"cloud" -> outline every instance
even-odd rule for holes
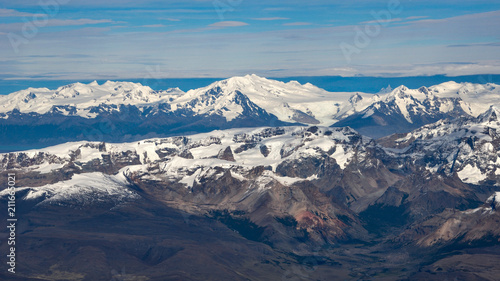
[[[404,19],[407,20],[414,20],[419,19],[428,18],[428,16],[411,16]]]
[[[113,75],[123,77],[131,77],[150,63],[160,63],[172,71],[186,77],[203,75],[228,76],[238,72],[253,72],[266,71],[293,76],[298,74],[317,75],[341,74],[346,75],[410,75],[444,73],[500,73],[500,63],[492,63],[484,60],[498,57],[499,48],[494,45],[500,37],[499,21],[500,12],[461,15],[470,11],[430,13],[430,17],[406,17],[413,15],[426,15],[427,10],[392,17],[402,17],[401,21],[386,26],[379,35],[371,37],[368,45],[354,54],[352,62],[348,63],[339,46],[343,41],[355,46],[356,28],[364,28],[360,21],[375,19],[369,17],[371,6],[362,8],[346,21],[336,15],[344,13],[333,8],[325,7],[323,13],[333,13],[325,18],[306,9],[299,19],[285,13],[262,13],[262,7],[245,7],[226,14],[228,21],[219,22],[213,7],[205,7],[205,14],[179,14],[167,9],[154,9],[150,7],[136,9],[110,9],[97,16],[96,9],[85,10],[65,9],[48,25],[55,26],[74,25],[67,28],[41,28],[35,39],[21,46],[21,55],[59,55],[53,59],[16,58],[7,36],[0,36],[0,57],[16,59],[11,65],[0,67],[0,71],[18,75],[33,76],[51,72],[64,77],[72,76],[76,79],[94,75]],[[0,32],[22,35],[22,28],[26,23],[19,18],[2,18]],[[414,63],[455,62],[463,59],[478,64],[468,65],[456,63],[429,65],[416,65]],[[136,28],[142,26],[177,25],[177,19],[183,19],[180,28]],[[72,58],[68,52],[94,56],[88,59]],[[338,21],[332,26],[321,25],[332,18]],[[19,10],[36,13],[36,8]],[[132,21],[124,25],[117,23],[121,20]],[[18,12],[5,10],[1,13],[14,14]],[[169,6],[174,9],[188,6]],[[253,28],[235,28],[249,25]],[[115,30],[125,25],[129,27]],[[292,18],[286,20],[280,16]],[[243,29],[249,32],[239,32]]]
[[[447,40],[453,40],[455,44],[459,44],[466,40],[468,44],[472,38],[480,42],[487,38],[499,38],[500,32],[497,27],[500,23],[500,11],[489,11],[491,12],[475,13],[438,19],[426,18],[406,22],[399,27],[395,27],[394,31],[397,31],[402,36],[408,36],[404,34],[412,34],[413,39],[407,38],[414,41],[420,39],[426,40],[435,39],[442,41]]]
[[[166,27],[166,25],[160,24],[153,24],[149,25],[143,25],[140,27],[151,28],[155,28]]]
[[[49,20],[46,26],[75,26],[88,25],[106,23],[113,23],[113,21],[108,19],[97,20],[89,19],[81,19],[69,20],[51,19],[53,20]]]
[[[272,8],[265,8],[264,11],[288,11],[293,10],[292,8],[288,7],[274,7]]]
[[[430,25],[439,24],[458,24],[466,22],[472,24],[482,24],[485,22],[489,22],[496,25],[500,17],[500,10],[492,11],[480,13],[474,13],[457,16],[444,18],[440,19],[423,19],[411,22],[417,24],[426,24]]]
[[[82,26],[98,24],[105,23],[119,23],[108,19],[97,20],[89,19],[79,19],[69,20],[51,19],[42,24],[38,28],[50,27],[71,26]],[[5,33],[13,32],[16,33],[20,33],[27,24],[26,22],[14,22],[16,23],[0,24],[0,32]]]
[[[464,44],[448,45],[447,47],[482,47],[498,47],[500,46],[500,42],[492,42],[488,43],[482,43],[468,44]]]
[[[422,64],[410,64],[388,65],[357,65],[349,67],[342,67],[317,70],[314,75],[338,75],[346,77],[362,76],[389,77],[431,76],[436,75],[456,76],[473,75],[484,75],[494,73],[499,73],[500,69],[500,61],[479,61],[477,62],[446,62]]]
[[[361,24],[368,24],[377,23],[381,24],[386,23],[399,22],[403,20],[400,18],[393,18],[395,19],[381,20],[374,20],[361,22]]]
[[[252,20],[264,21],[268,21],[283,20],[289,20],[289,18],[279,17],[268,17],[266,18],[252,18]]]
[[[282,24],[285,26],[303,26],[312,25],[312,23],[306,22],[291,22],[293,23],[288,23]]]
[[[234,27],[247,26],[248,24],[244,22],[236,21],[221,21],[209,25],[209,27]]]
[[[0,9],[0,17],[23,17],[34,16],[38,16],[39,14],[28,13],[24,12],[20,12],[16,10],[12,9]]]

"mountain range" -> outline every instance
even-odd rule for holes
[[[328,92],[308,83],[303,85],[293,81],[286,83],[251,75],[219,81],[205,87],[184,92],[177,88],[157,91],[137,83],[109,81],[101,85],[94,82],[87,84],[76,83],[51,90],[44,88],[30,88],[0,97],[0,119],[1,141],[4,151],[15,151],[17,146],[40,147],[81,140],[123,142],[148,138],[207,132],[217,129],[225,129],[247,127],[307,125],[344,127],[348,126],[367,136],[378,138],[395,133],[406,133],[427,124],[446,118],[454,118],[460,116],[478,116],[500,100],[500,87],[495,84],[478,84],[449,82],[427,88],[423,87],[415,90],[400,86],[395,89],[385,89],[376,95],[358,92],[339,93]]]
[[[19,252],[19,280],[447,280],[494,280],[498,274],[500,239],[500,114],[498,85],[451,82],[414,90],[402,86],[375,94],[357,93],[330,93],[309,84],[284,83],[250,75],[216,82],[204,88],[183,92],[178,89],[155,91],[138,84],[119,82],[73,84],[56,90],[30,89],[2,97],[2,129],[21,140],[21,134],[39,144],[43,134],[44,143],[62,142],[56,146],[0,154],[0,172],[5,179],[9,173],[16,173]],[[1,201],[8,201],[9,191],[1,190]],[[0,250],[7,252],[7,243],[1,243]],[[85,127],[89,133],[75,134]],[[12,277],[0,272],[1,279]]]

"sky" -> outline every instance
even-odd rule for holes
[[[88,80],[93,79],[227,77],[252,73],[268,77],[313,76],[373,76],[394,77],[444,74],[450,76],[478,74],[500,74],[500,1],[378,0],[329,1],[323,0],[298,1],[294,0],[177,0],[167,1],[151,0],[141,1],[119,0],[20,0],[12,1],[0,0],[0,79],[60,79]]]

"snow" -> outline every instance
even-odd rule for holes
[[[81,153],[81,154],[78,158],[77,156],[77,161],[82,162],[87,162],[91,161],[95,159],[100,159],[102,155],[103,152],[100,151],[96,148],[83,146],[79,148]]]
[[[435,105],[435,99],[440,99],[440,105],[436,110],[445,113],[455,109],[455,103],[448,99],[458,99],[460,106],[466,113],[477,116],[487,110],[491,104],[500,104],[500,87],[495,84],[480,84],[448,82],[422,89],[412,89],[402,86],[390,91],[383,91],[376,95],[357,92],[328,92],[309,83],[302,85],[295,81],[286,83],[268,79],[254,75],[246,75],[215,82],[205,87],[184,92],[177,88],[169,89],[165,91],[155,91],[138,83],[108,81],[100,86],[96,81],[88,84],[76,83],[60,87],[54,91],[44,88],[30,88],[16,92],[6,96],[0,96],[0,113],[7,113],[15,109],[25,112],[47,113],[55,106],[60,106],[59,111],[65,115],[74,114],[63,106],[72,106],[76,111],[76,115],[86,118],[96,118],[98,114],[89,112],[91,108],[106,105],[135,105],[142,111],[144,107],[153,106],[163,103],[170,105],[172,111],[183,109],[191,110],[197,114],[215,114],[223,117],[228,121],[234,120],[243,113],[243,106],[238,96],[240,92],[258,106],[282,121],[307,123],[323,126],[329,126],[348,116],[362,111],[372,105],[378,106],[377,102],[395,102],[401,113],[410,123],[412,122],[408,109],[411,104],[414,110],[426,110],[419,104],[426,100]],[[310,116],[306,119],[296,118],[298,111]],[[362,118],[370,117],[375,112],[367,111]],[[105,108],[105,110],[120,110],[117,108]]]
[[[495,208],[500,208],[500,192],[496,192],[488,198],[486,202],[488,204],[493,204],[497,207]]]
[[[371,109],[367,111],[366,112],[363,116],[362,118],[364,119],[369,117],[373,115],[375,113],[373,109]]]
[[[152,162],[159,160],[160,160],[160,158],[156,152],[158,148],[156,144],[152,142],[148,141],[141,141],[140,143],[139,141],[135,147],[135,150],[139,156],[141,163],[145,163]]]
[[[464,211],[463,212],[464,214],[469,215],[476,213],[485,209],[483,207],[479,207],[479,208],[472,209]]]
[[[454,104],[449,101],[443,101],[440,106],[439,108],[440,112],[444,112],[444,113],[452,111],[454,108]]]
[[[126,151],[128,157],[140,159],[141,165],[126,166],[117,175],[109,176],[98,173],[76,175],[69,181],[60,182],[56,184],[30,188],[28,199],[43,196],[58,198],[71,197],[81,189],[84,194],[109,194],[119,192],[127,182],[123,174],[140,174],[151,180],[160,181],[166,180],[183,184],[187,188],[191,188],[203,178],[210,177],[216,179],[222,176],[221,169],[230,171],[232,176],[241,181],[246,181],[247,173],[259,166],[271,167],[258,178],[256,183],[259,188],[267,188],[273,181],[289,186],[300,181],[317,179],[315,175],[305,179],[279,176],[275,173],[277,166],[286,161],[297,161],[309,157],[324,157],[324,153],[335,147],[335,152],[332,156],[343,170],[354,154],[356,144],[348,143],[349,135],[360,136],[351,129],[319,127],[316,134],[309,132],[307,127],[286,127],[284,128],[243,128],[192,135],[184,139],[177,137],[149,139],[137,142],[123,143],[74,142],[42,149],[14,153],[22,153],[31,158],[39,157],[39,153],[43,152],[43,163],[22,168],[46,173],[61,168],[71,161],[71,155],[80,150],[80,154],[74,162],[76,165],[102,158],[102,154],[107,154],[112,157],[119,157]],[[230,146],[236,161],[227,161],[216,158],[220,151]],[[236,149],[251,140],[255,142],[252,148],[236,153]],[[169,156],[161,157],[157,152],[165,148],[174,149]],[[182,152],[190,152],[194,159],[188,159],[178,156]],[[260,152],[263,145],[268,148],[269,154],[265,156]],[[56,165],[48,161],[56,156]],[[11,154],[0,154],[0,156],[8,156]],[[331,134],[325,135],[326,130]]]
[[[314,118],[320,121],[322,125],[329,125],[333,124],[332,117],[337,111],[335,104],[337,100],[347,100],[351,93],[331,93],[310,84],[302,85],[295,81],[287,83],[267,79],[254,75],[249,75],[242,77],[235,77],[216,82],[206,87],[189,91],[183,96],[174,101],[176,108],[194,99],[202,97],[207,93],[214,89],[222,89],[222,96],[228,96],[237,91],[247,96],[251,101],[271,114],[273,114],[283,121],[294,122],[293,117],[296,110],[304,112],[311,112]],[[217,104],[214,109],[221,108]],[[201,109],[195,108],[196,113]],[[228,117],[228,122],[233,116]]]
[[[500,104],[500,90],[498,85],[490,83],[486,84],[458,83],[450,81],[448,82],[433,86],[428,88],[438,97],[441,98],[461,98],[465,103],[461,106],[466,112],[470,112],[473,116],[477,116],[487,110],[493,104]]]
[[[346,152],[342,146],[337,144],[335,152],[330,156],[335,159],[337,163],[341,168],[341,169],[345,169],[346,166],[350,158],[352,158],[353,154],[353,152],[352,151]]]
[[[175,149],[179,151],[187,150],[193,155],[194,159],[187,159],[180,157],[175,157],[169,160],[168,167],[174,168],[197,165],[202,166],[232,165],[236,164],[251,167],[261,165],[268,165],[275,166],[287,159],[298,159],[304,157],[316,155],[329,151],[332,147],[336,147],[336,151],[331,157],[335,158],[341,167],[352,157],[352,153],[343,149],[347,144],[340,144],[349,140],[345,134],[356,134],[355,132],[340,128],[327,128],[319,127],[318,135],[307,132],[307,128],[301,127],[283,127],[284,134],[272,135],[264,138],[260,136],[261,132],[274,128],[244,128],[198,134],[189,136],[187,144],[176,144],[176,137],[160,139],[150,139],[137,142],[125,143],[106,143],[101,151],[97,148],[100,143],[96,142],[72,142],[42,149],[23,152],[33,157],[40,152],[56,156],[62,160],[69,161],[70,155],[80,149],[80,154],[75,161],[84,163],[97,159],[102,159],[102,154],[109,154],[130,151],[138,155],[142,164],[158,162],[165,162],[165,159],[161,159],[157,152],[165,148]],[[245,135],[258,140],[254,147],[238,154],[234,151],[245,143],[234,143],[234,135]],[[214,158],[227,146],[231,147],[236,162],[222,160]],[[266,158],[260,151],[260,145],[266,145],[270,153]],[[292,153],[288,156],[283,158],[281,154],[282,150],[285,154]],[[327,131],[332,132],[328,137],[323,133]]]
[[[242,175],[234,171],[230,171],[231,175],[231,177],[232,177],[241,181],[244,181],[249,180]]]
[[[487,175],[483,174],[480,169],[476,167],[469,164],[462,169],[462,170],[457,173],[459,177],[462,181],[466,183],[477,184],[481,181],[487,178]]]
[[[4,96],[0,96],[0,113],[5,113],[17,109],[23,112],[35,112],[41,114],[47,113],[55,106],[74,106],[77,110],[77,114],[83,117],[89,118],[96,117],[88,112],[86,109],[104,104],[109,105],[133,105],[142,106],[151,105],[168,102],[170,98],[174,98],[184,93],[177,88],[164,91],[154,91],[150,87],[142,85],[138,83],[126,82],[116,82],[108,81],[101,86],[94,82],[88,84],[76,83],[60,87],[55,90],[50,90],[46,88],[30,88],[23,90]]]
[[[194,158],[199,159],[215,157],[218,155],[221,150],[225,148],[225,146],[224,145],[212,144],[213,145],[206,146],[202,146],[195,148],[190,149],[190,151]]]
[[[495,192],[486,200],[485,204],[486,206],[481,207],[464,211],[463,212],[464,214],[469,215],[482,211],[481,215],[491,215],[495,213],[500,207],[500,192]],[[491,208],[493,207],[492,204],[496,208]]]
[[[200,175],[203,170],[204,169],[200,168],[196,170],[196,172],[189,176],[183,178],[178,182],[185,184],[187,187],[192,188],[194,184],[195,180],[197,180],[197,179]]]
[[[269,171],[266,171],[265,175],[266,175],[273,178],[273,179],[277,181],[281,184],[285,186],[290,186],[298,182],[303,181],[309,181],[314,180],[318,178],[317,175],[314,175],[307,178],[298,178],[288,177],[278,176],[274,174]]]
[[[76,200],[81,203],[85,203],[105,197],[111,197],[118,200],[122,200],[128,198],[138,198],[137,194],[126,187],[127,183],[125,177],[120,173],[114,177],[97,172],[94,173],[76,174],[69,180],[46,185],[38,187],[22,187],[16,188],[16,194],[23,190],[29,190],[24,198],[26,200],[31,200],[43,198],[43,203],[48,203],[72,200]],[[7,190],[0,191],[0,196],[6,196]]]
[[[394,157],[408,158],[413,162],[424,163],[427,170],[433,173],[444,172],[451,176],[455,171],[463,182],[471,184],[478,184],[487,179],[495,180],[500,173],[500,158],[498,142],[500,129],[500,123],[493,116],[500,116],[497,108],[493,106],[486,112],[476,117],[470,117],[439,121],[435,123],[426,125],[394,141],[402,146],[401,150],[383,148],[387,153]]]
[[[414,123],[413,122],[411,119],[407,110],[407,105],[409,104],[408,99],[396,99],[396,103],[401,112],[406,120],[410,123]]]
[[[32,171],[39,172],[42,174],[46,174],[58,169],[60,169],[64,167],[64,163],[51,163],[44,162],[44,163],[40,165]]]

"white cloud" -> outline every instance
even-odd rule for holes
[[[69,20],[51,19],[53,20],[49,20],[46,26],[75,26],[88,25],[104,23],[111,23],[114,21],[107,19],[98,20],[88,19],[81,19]]]
[[[160,24],[153,24],[149,25],[143,25],[140,27],[151,28],[155,28],[166,27],[166,25]]]
[[[291,22],[293,23],[288,23],[282,24],[285,26],[303,26],[312,25],[312,23],[306,22]]]
[[[247,26],[248,24],[244,22],[236,21],[221,21],[209,25],[209,27],[234,27]]]
[[[252,18],[252,20],[264,21],[268,21],[283,20],[289,20],[289,18],[281,17],[267,17],[265,18]]]
[[[24,17],[37,16],[40,14],[36,14],[24,12],[20,12],[16,10],[12,9],[0,9],[0,17]]]
[[[145,64],[160,64],[181,76],[231,76],[238,72],[244,73],[269,71],[269,75],[291,76],[310,75],[336,75],[399,76],[445,74],[449,75],[487,73],[500,73],[500,63],[487,60],[498,57],[499,46],[495,44],[500,35],[499,23],[500,12],[493,12],[432,20],[427,17],[402,17],[403,21],[384,27],[379,35],[370,37],[370,43],[353,55],[352,63],[347,63],[339,47],[340,42],[355,44],[356,29],[364,25],[347,25],[323,26],[319,24],[288,22],[289,28],[284,28],[279,21],[273,30],[258,30],[254,32],[239,32],[239,28],[229,28],[249,25],[239,21],[225,21],[199,25],[200,21],[184,27],[189,29],[164,32],[160,29],[129,30],[125,29],[109,31],[117,28],[116,21],[97,19],[81,19],[52,21],[50,26],[74,25],[76,28],[53,29],[37,34],[36,39],[22,46],[22,55],[66,54],[69,50],[92,56],[88,59],[63,57],[51,59],[29,58],[24,61],[14,58],[12,67],[0,67],[11,74],[36,77],[46,73],[56,73],[53,79],[70,76],[77,80],[98,75],[122,77],[137,77],[141,70],[146,73]],[[0,48],[10,60],[14,54],[7,36],[0,36]],[[14,26],[0,24],[0,32],[21,34],[23,21]],[[210,32],[227,27],[231,32]],[[294,26],[313,25],[306,28],[290,28]],[[463,60],[470,64],[452,63]],[[95,24],[108,22],[104,26]],[[449,62],[439,64],[433,62]],[[166,25],[171,23],[162,21]]]
[[[374,20],[361,22],[361,24],[368,24],[377,23],[381,24],[386,23],[399,22],[403,20],[400,18],[393,18],[395,19],[381,20]]]
[[[406,17],[405,20],[414,20],[419,19],[428,18],[428,16],[409,16],[411,17]]]
[[[63,20],[59,19],[50,19],[40,25],[37,28],[37,32],[39,28],[40,29],[47,27],[71,26],[82,26],[98,24],[105,23],[118,23],[111,20],[105,19],[100,20],[86,19]],[[18,34],[22,32],[23,28],[25,28],[32,22],[19,22],[3,24],[0,24],[0,32],[7,33],[13,32]]]
[[[337,75],[347,77],[352,77],[360,75],[366,76],[385,77],[402,77],[423,76],[442,75],[453,76],[476,75],[482,75],[494,73],[500,73],[500,61],[491,60],[493,61],[479,61],[471,63],[463,62],[449,62],[422,64],[372,65],[358,65],[347,67],[338,67],[322,69],[312,70],[309,75]]]

